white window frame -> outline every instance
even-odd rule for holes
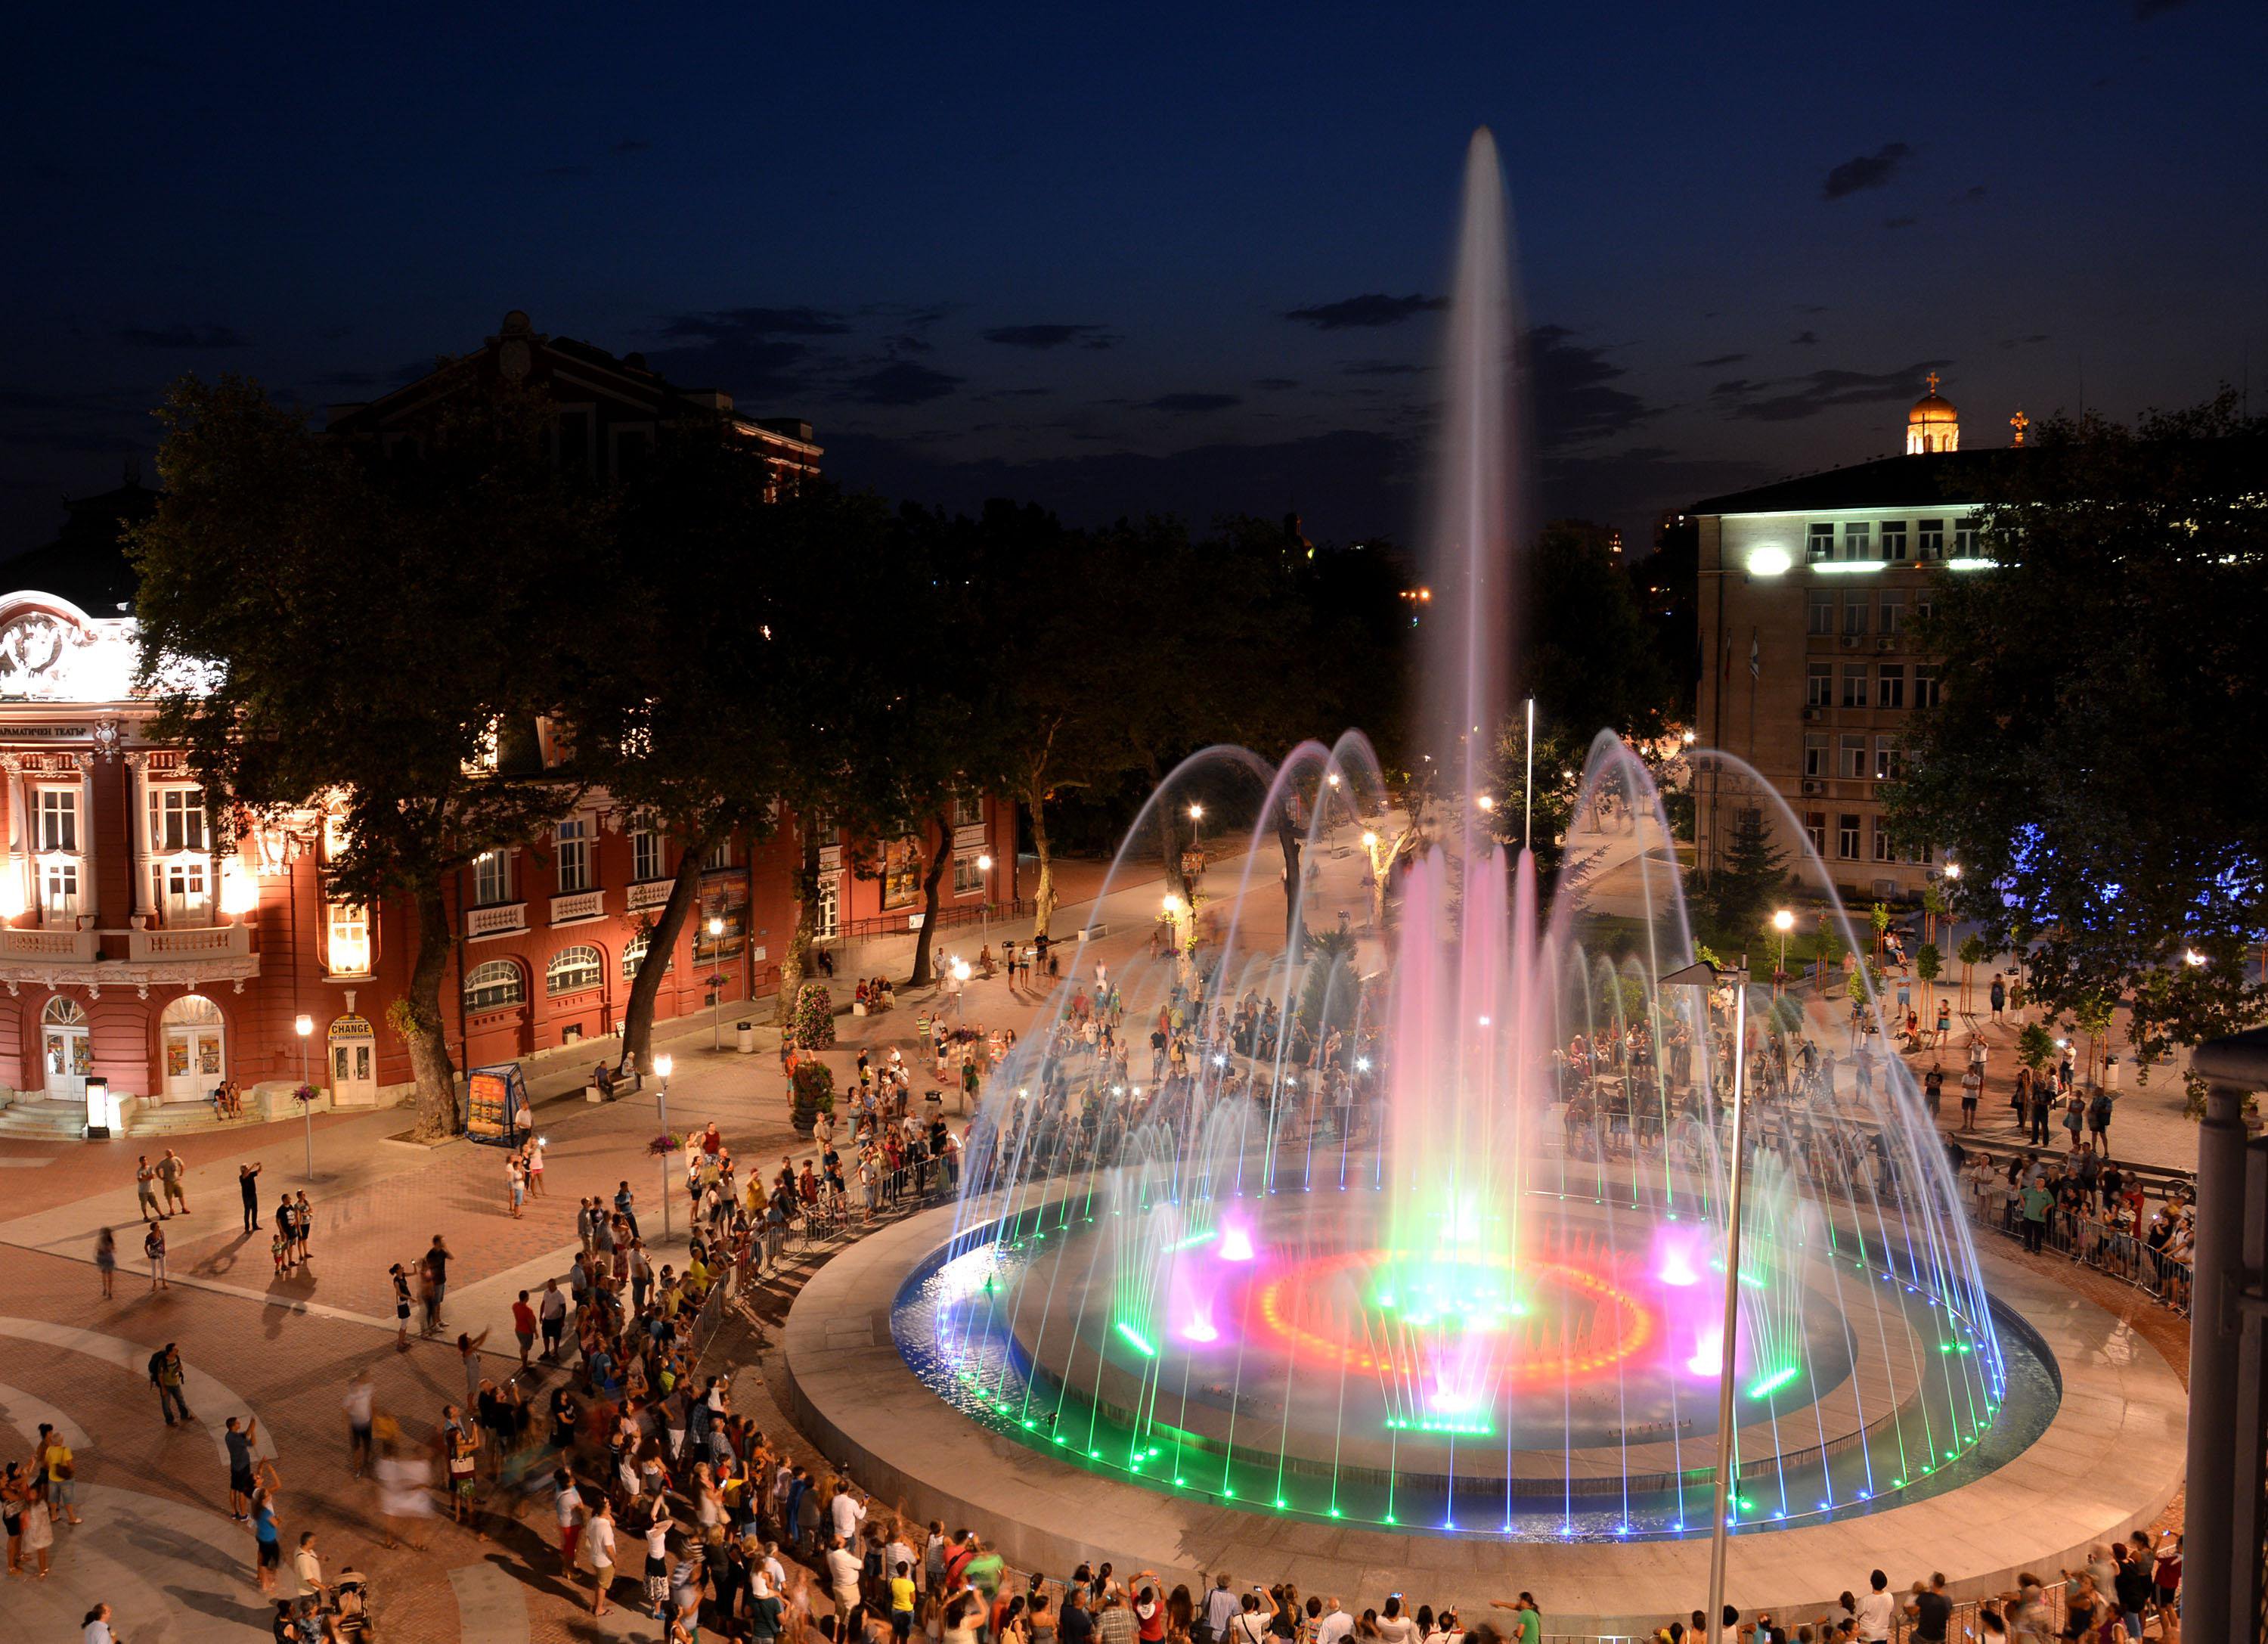
[[[1830,738],[1824,733],[1806,731],[1803,734],[1801,775],[1808,778],[1821,779],[1830,776]]]
[[[547,962],[546,979],[546,997],[556,997],[592,991],[602,987],[606,975],[603,951],[591,944],[571,944],[555,952]],[[587,962],[577,956],[571,969],[564,964],[571,956],[589,955]],[[563,983],[563,974],[570,979]]]
[[[728,834],[713,844],[703,858],[702,866],[704,870],[726,868],[733,866],[733,840]]]
[[[1885,637],[1896,637],[1905,630],[1905,592],[1902,589],[1886,589],[1881,593],[1878,631]]]
[[[513,901],[512,866],[510,851],[499,849],[482,853],[474,863],[474,905],[482,907],[506,905]]]
[[[75,921],[81,912],[81,859],[74,854],[51,853],[39,857],[38,886],[42,922],[65,920]]]
[[[1883,663],[1877,668],[1875,706],[1880,709],[1902,710],[1905,705],[1906,669],[1903,663]]]
[[[952,896],[956,898],[980,894],[984,888],[985,874],[977,866],[978,851],[955,851],[954,859]]]
[[[1876,781],[1894,781],[1901,779],[1903,764],[1902,753],[1896,736],[1879,734],[1874,740],[1873,776]]]
[[[1862,734],[1844,733],[1840,735],[1837,754],[1837,778],[1845,780],[1862,779],[1867,774],[1867,738]]]
[[[1873,821],[1872,828],[1874,849],[1874,860],[1879,863],[1896,863],[1896,856],[1890,830],[1883,818],[1877,816]]]
[[[814,910],[814,937],[819,940],[832,940],[840,932],[840,874],[826,874],[819,876]]]
[[[1807,564],[1830,561],[1835,557],[1835,531],[1832,524],[1814,522],[1808,527],[1806,554]]]
[[[563,896],[592,889],[592,825],[585,817],[569,817],[556,825],[554,830],[556,891]]]
[[[148,789],[150,846],[153,858],[209,852],[211,845],[202,788],[180,783],[152,785]]]
[[[1887,563],[1902,563],[1908,559],[1909,542],[1905,520],[1890,520],[1882,522],[1880,534],[1881,558]]]
[[[955,793],[954,799],[953,822],[955,827],[979,826],[984,820],[983,799],[981,793]]]
[[[1860,814],[1837,813],[1837,859],[1847,860],[1860,860],[1863,846],[1863,819]]]
[[[1854,562],[1869,560],[1872,557],[1871,522],[1845,522],[1843,536],[1843,559]]]
[[[1864,637],[1868,631],[1871,617],[1871,596],[1865,594],[1845,594],[1843,602],[1843,634],[1847,637]]]
[[[367,908],[364,904],[339,902],[326,903],[325,951],[328,974],[344,977],[365,977],[372,974],[371,932]]]
[[[519,964],[507,959],[485,962],[465,975],[461,992],[464,1008],[468,1015],[526,1005],[526,977]],[[508,989],[504,980],[509,976]]]
[[[1941,519],[1918,520],[1915,555],[1916,561],[1931,561],[1944,557],[1945,521]]]
[[[652,828],[637,828],[631,833],[633,881],[642,883],[652,882],[668,877],[665,869],[666,855],[661,832]]]
[[[620,962],[622,982],[629,984],[635,980],[642,960],[650,948],[652,933],[650,927],[635,930],[624,943]],[[663,975],[667,976],[674,969],[674,953],[666,959]]]
[[[1835,630],[1836,611],[1836,595],[1830,587],[1816,586],[1807,591],[1807,634],[1811,637],[1832,637]]]
[[[1872,686],[1872,670],[1870,665],[1864,663],[1844,663],[1842,667],[1842,691],[1839,701],[1842,707],[1862,709],[1869,705]]]
[[[1831,707],[1834,702],[1835,679],[1833,664],[1829,662],[1807,663],[1807,706],[1820,708]]]
[[[76,858],[80,853],[78,810],[81,790],[77,784],[68,786],[43,785],[35,789],[35,850],[40,855],[69,855]]]

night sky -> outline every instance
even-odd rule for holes
[[[43,7],[11,41],[7,252],[0,274],[0,553],[51,537],[62,498],[108,489],[131,452],[154,474],[151,404],[178,373],[243,372],[311,406],[371,398],[526,308],[538,329],[646,357],[682,385],[727,388],[751,414],[809,417],[836,477],[954,506],[1013,494],[1086,523],[1145,509],[1193,517],[1300,508],[1318,539],[1413,534],[1461,154],[1476,123],[1495,128],[1510,178],[1533,342],[1540,512],[1605,520],[1643,545],[1653,512],[1719,489],[1897,450],[1906,407],[1937,368],[1970,444],[2005,444],[2009,412],[2186,403],[2268,368],[2267,7],[2254,0],[1996,0],[1982,5],[1470,6],[550,6],[468,23],[438,8]]]

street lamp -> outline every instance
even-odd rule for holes
[[[1786,940],[1788,933],[1793,929],[1795,920],[1793,913],[1788,909],[1775,910],[1771,921],[1773,927],[1779,934],[1779,960],[1778,981],[1785,978]]]
[[[653,1058],[653,1067],[659,1080],[658,1102],[662,1139],[665,1143],[660,1154],[661,1191],[664,1242],[670,1237],[670,1191],[669,1165],[674,1150],[666,1145],[668,1133],[666,1102],[668,1081],[674,1068],[674,1058],[666,1052]]]
[[[712,1051],[721,1051],[722,971],[718,970],[712,973]],[[725,931],[725,922],[720,916],[712,915],[708,918],[706,926],[712,947],[712,962],[721,955],[718,946]]]
[[[979,853],[975,863],[983,878],[983,896],[980,906],[980,943],[983,941],[985,933],[989,929],[989,915],[990,901],[990,877],[994,866],[994,859],[988,853]]]
[[[301,1092],[307,1093],[301,1097],[305,1138],[306,1174],[311,1183],[314,1179],[312,1147],[312,1096],[308,1079],[308,1043],[315,1027],[311,1015],[301,1014],[294,1021],[294,1031],[300,1040],[302,1072]]]

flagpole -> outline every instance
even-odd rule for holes
[[[1527,742],[1526,754],[1526,795],[1524,802],[1523,850],[1532,847],[1532,813],[1535,721],[1535,703],[1531,695],[1526,701]]]

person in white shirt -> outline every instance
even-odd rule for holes
[[[578,1544],[580,1533],[583,1500],[570,1472],[563,1468],[555,1472],[555,1508],[561,1536],[562,1574],[571,1581],[575,1572]]]
[[[593,1504],[588,1528],[590,1556],[594,1575],[593,1617],[607,1614],[607,1602],[615,1570],[616,1543],[615,1526],[609,1501],[600,1493]]]
[[[867,1515],[867,1504],[845,1485],[834,1496],[831,1505],[832,1523],[835,1533],[847,1543],[856,1544],[860,1526]]]
[[[99,1603],[85,1615],[83,1623],[83,1644],[116,1644],[110,1624],[112,1611],[107,1603]]]
[[[1859,1598],[1855,1609],[1861,1644],[1888,1644],[1896,1616],[1896,1602],[1888,1590],[1888,1577],[1882,1570],[1875,1569],[1870,1574],[1870,1591]]]
[[[1389,1596],[1376,1624],[1379,1635],[1388,1644],[1417,1644],[1417,1630],[1414,1621],[1403,1612],[1401,1596],[1395,1595]]]
[[[768,1581],[774,1595],[784,1595],[787,1588],[787,1575],[784,1564],[779,1559],[777,1543],[774,1541],[765,1544],[765,1552],[761,1567],[763,1577]]]
[[[847,1618],[859,1601],[860,1558],[843,1537],[837,1536],[825,1559],[831,1593],[839,1613]]]
[[[1314,1644],[1337,1644],[1352,1634],[1355,1629],[1355,1620],[1345,1609],[1339,1596],[1331,1596],[1327,1601],[1327,1611],[1318,1623]]]
[[[1201,1611],[1202,1616],[1216,1640],[1226,1640],[1230,1625],[1239,1612],[1238,1596],[1231,1590],[1232,1576],[1225,1572],[1218,1574],[1216,1586],[1205,1594]]]

